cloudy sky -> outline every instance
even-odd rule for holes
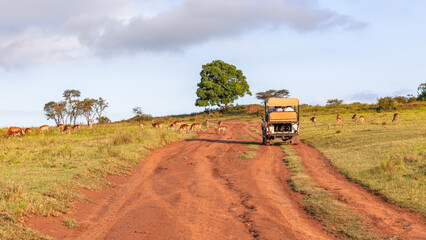
[[[417,87],[426,80],[426,0],[239,0],[58,0],[0,0],[0,84],[2,92],[0,96],[0,126],[35,126],[47,123],[54,125],[52,120],[47,121],[43,112],[44,103],[62,100],[62,92],[67,89],[79,89],[82,93],[82,98],[95,98],[102,97],[110,103],[106,115],[115,121],[132,117],[132,108],[139,105],[144,112],[155,116],[196,112],[204,110],[195,106],[197,84],[200,80],[201,65],[220,59],[234,65],[243,71],[253,93],[270,89],[288,89],[293,97],[299,97],[303,103],[324,105],[328,99],[338,98],[347,103],[356,101],[373,103],[377,97],[416,94]],[[238,104],[259,103],[253,95],[236,100]]]

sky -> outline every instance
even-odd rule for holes
[[[205,109],[195,106],[197,84],[200,80],[201,66],[217,59],[236,66],[246,77],[253,95],[240,98],[234,104],[260,103],[254,93],[271,89],[288,89],[292,97],[300,98],[301,103],[325,105],[328,99],[343,99],[345,103],[357,102],[376,103],[378,97],[417,95],[417,87],[426,81],[426,1],[414,0],[201,0],[0,0],[0,127],[15,126],[26,127],[47,124],[54,125],[54,121],[46,119],[43,110],[44,104],[50,101],[61,101],[65,89],[77,89],[81,91],[81,99],[103,97],[109,104],[105,114],[113,121],[131,118],[133,108],[139,106],[145,114],[156,116],[199,112]]]

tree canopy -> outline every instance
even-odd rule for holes
[[[418,95],[417,100],[422,101],[426,101],[426,83],[423,83],[419,85],[418,90]]]
[[[200,83],[197,84],[198,88],[196,93],[198,97],[195,104],[197,106],[203,107],[208,106],[217,106],[221,108],[227,108],[230,103],[232,103],[240,97],[242,97],[246,94],[252,95],[249,89],[249,86],[241,70],[239,70],[233,65],[224,62],[220,60],[216,60],[212,62],[204,65],[203,64],[201,74],[200,72],[201,79]]]
[[[289,91],[285,89],[277,90],[276,90],[271,89],[264,92],[260,92],[256,93],[256,98],[260,100],[262,100],[262,102],[266,102],[269,98],[286,98],[290,95]]]
[[[335,99],[329,99],[328,101],[327,99],[327,104],[325,105],[330,106],[337,106],[342,104],[343,102],[343,100]]]

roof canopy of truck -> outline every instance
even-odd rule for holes
[[[295,98],[270,98],[267,103],[267,106],[270,107],[279,107],[294,106],[298,106],[299,104],[299,99]]]

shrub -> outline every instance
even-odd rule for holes
[[[383,97],[378,99],[378,106],[377,110],[380,111],[386,111],[395,110],[397,109],[396,105],[396,101],[391,97]]]

